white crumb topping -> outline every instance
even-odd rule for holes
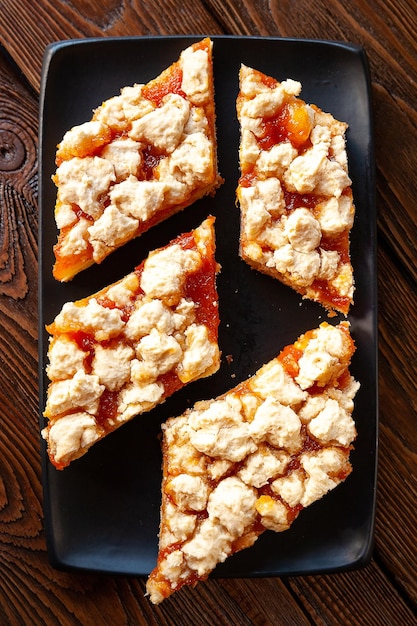
[[[139,285],[139,281],[137,276],[135,273],[131,273],[110,287],[107,292],[107,297],[115,303],[116,307],[122,308],[130,304],[135,299]]]
[[[105,147],[101,153],[101,157],[109,161],[113,165],[117,179],[124,179],[131,175],[136,176],[142,161],[141,156],[141,145],[129,138],[122,139],[116,140],[105,146]]]
[[[109,252],[125,242],[130,236],[134,236],[138,229],[139,221],[136,219],[126,215],[114,205],[109,205],[97,221],[93,225],[88,227],[89,241],[93,248],[93,257],[96,262],[102,261]]]
[[[113,165],[105,159],[97,157],[90,157],[80,158],[76,157],[62,163],[58,168],[56,174],[57,180],[59,184],[58,196],[58,200],[65,204],[74,204],[81,208],[84,213],[95,219],[101,215],[103,209],[100,199],[101,195],[107,192],[110,184],[115,181],[115,174]]]
[[[242,117],[256,118],[259,117],[270,117],[277,114],[283,103],[285,98],[291,95],[298,95],[301,90],[301,83],[289,79],[279,84],[274,88],[266,90],[260,90],[260,94],[255,92],[254,96],[243,104],[242,109]],[[248,84],[244,78],[241,89],[243,94],[248,88]],[[251,90],[250,84],[248,89]]]
[[[329,251],[321,249],[320,252],[320,268],[318,276],[319,279],[329,280],[329,281],[335,277],[338,271],[340,259],[340,254],[336,251]]]
[[[344,356],[347,352],[346,339],[344,333],[335,327],[328,325],[320,327],[317,331],[316,336],[309,342],[298,363],[299,367],[299,372],[295,380],[299,384],[302,389],[306,389],[317,383],[319,386],[323,386],[340,373],[344,368]]]
[[[174,314],[171,311],[161,300],[153,299],[146,301],[134,311],[129,318],[124,329],[124,333],[128,339],[136,340],[150,333],[154,329],[165,334],[171,334],[175,328]]]
[[[67,415],[52,423],[50,430],[44,429],[42,435],[47,441],[54,459],[60,463],[64,463],[68,458],[91,445],[100,438],[100,434],[97,430],[97,426],[94,417],[84,412],[78,412]]]
[[[218,344],[210,340],[206,326],[199,324],[191,324],[185,331],[185,342],[183,358],[178,368],[178,376],[184,384],[207,371],[211,370],[213,366],[217,361],[219,357]]]
[[[280,248],[274,251],[272,259],[265,264],[269,267],[275,267],[280,273],[284,274],[288,273],[299,286],[306,286],[311,285],[319,273],[320,269],[320,254],[315,250],[308,252],[301,252],[295,249],[289,243],[284,245]]]
[[[136,220],[145,221],[160,209],[163,203],[166,185],[162,182],[156,181],[139,181],[135,176],[130,175],[127,179],[112,188],[109,195],[111,201],[120,212],[127,216]]]
[[[286,531],[290,525],[288,518],[288,508],[280,501],[268,496],[261,496],[256,503],[256,511],[260,514],[262,522],[265,528],[278,532]]]
[[[84,218],[80,218],[74,226],[69,230],[65,234],[61,241],[60,249],[62,254],[71,254],[76,255],[81,253],[87,249],[88,243],[88,230],[91,223],[90,221]]]
[[[264,91],[268,91],[268,86],[266,85],[259,79],[258,75],[252,72],[250,68],[242,64],[241,67],[241,81],[240,88],[243,95],[249,98],[255,97],[259,92]]]
[[[266,446],[260,446],[257,451],[247,456],[242,468],[239,470],[238,475],[245,484],[258,488],[268,483],[272,477],[276,476],[284,472],[290,458],[290,455],[283,451],[278,451]]]
[[[181,541],[185,541],[192,534],[195,529],[196,523],[196,516],[192,514],[188,511],[186,515],[170,502],[167,502],[168,520],[168,526],[172,535]]]
[[[343,296],[351,298],[353,297],[354,286],[353,283],[353,271],[351,265],[348,263],[343,263],[338,269],[336,276],[332,279],[330,284]]]
[[[74,407],[83,409],[91,415],[97,413],[100,397],[105,389],[104,385],[100,384],[98,376],[86,374],[83,370],[78,370],[72,378],[51,383],[48,389],[46,408],[45,412],[48,417],[53,417],[74,409]]]
[[[85,332],[92,333],[97,341],[104,341],[119,334],[122,330],[124,326],[120,310],[107,308],[100,305],[95,298],[91,298],[88,302],[86,306],[80,306],[72,302],[65,303],[61,311],[56,317],[54,322],[56,330],[63,333],[78,330],[84,330]]]
[[[302,155],[295,158],[284,173],[283,178],[289,190],[302,194],[308,193],[313,191],[317,184],[320,169],[324,163],[327,156],[327,153],[322,147],[309,149]]]
[[[154,105],[148,100],[142,96],[143,85],[136,84],[122,89],[120,95],[107,99],[95,112],[94,119],[98,120],[110,127],[120,130],[126,130],[128,120],[139,119],[154,109]]]
[[[240,160],[248,165],[254,165],[262,155],[261,154],[261,150],[254,134],[249,128],[243,128],[241,134],[241,139],[239,149]],[[264,165],[267,167],[267,164]]]
[[[308,426],[309,432],[319,441],[325,443],[337,443],[343,446],[349,445],[356,435],[356,430],[354,422],[350,414],[340,406],[336,400],[330,398],[326,401],[325,405],[318,415],[311,420]]]
[[[268,150],[264,150],[260,151],[259,158],[256,163],[258,172],[271,177],[280,178],[290,165],[297,155],[297,151],[288,140],[280,144],[274,146]],[[242,158],[246,160],[246,153],[242,152]]]
[[[263,399],[272,398],[282,404],[291,406],[300,403],[306,396],[305,392],[301,389],[285,371],[279,360],[273,360],[261,368],[254,380],[250,380],[250,386],[253,391],[260,395]]]
[[[285,222],[284,230],[293,249],[299,252],[307,253],[313,251],[319,246],[322,234],[320,224],[308,210],[304,208],[297,208],[290,214]]]
[[[288,406],[283,405],[273,398],[267,398],[256,411],[253,421],[249,424],[249,433],[256,442],[265,441],[278,448],[285,448],[293,452],[299,449],[302,441],[301,436],[301,423],[297,414]]]
[[[76,342],[65,336],[55,338],[50,342],[50,346],[48,352],[49,362],[46,368],[46,372],[50,380],[58,380],[67,378],[74,375],[78,370],[83,369],[85,357],[87,353],[79,348]]]
[[[335,477],[337,473],[344,469],[346,465],[346,457],[340,449],[336,448],[326,448],[312,453],[305,453],[301,458],[301,464],[306,473],[307,477],[305,481],[305,491],[299,503],[305,507],[320,498],[337,485],[341,481]]]
[[[225,476],[234,464],[232,462],[225,459],[216,459],[208,465],[207,470],[208,474],[211,479],[216,481]]]
[[[250,239],[256,238],[272,217],[279,216],[285,209],[285,204],[283,192],[280,182],[274,178],[268,178],[264,180],[257,181],[254,186],[242,189],[240,194],[241,204],[241,209],[245,217],[244,225],[245,231],[245,235]]]
[[[163,105],[153,110],[139,119],[133,121],[129,135],[133,140],[149,143],[163,150],[169,154],[173,152],[177,147],[183,134],[185,125],[188,120],[190,112],[190,104],[183,98],[176,94],[169,94],[164,98]]]
[[[203,108],[201,107],[193,107],[191,109],[189,118],[184,129],[184,133],[186,136],[191,135],[195,133],[202,133],[208,137],[209,130],[208,121]]]
[[[139,119],[153,110],[154,106],[152,102],[142,96],[143,85],[139,84],[135,84],[135,85],[122,88],[119,98],[120,98],[121,104],[125,118],[129,120]]]
[[[115,391],[121,388],[131,378],[131,362],[134,356],[134,350],[129,346],[125,346],[120,343],[115,348],[96,345],[94,357],[92,364],[92,373],[98,377],[100,383],[111,391]]]
[[[277,494],[291,507],[299,505],[304,494],[304,489],[305,477],[302,471],[297,470],[290,472],[287,476],[276,478],[271,484],[272,491]]]
[[[206,410],[198,411],[190,416],[190,428],[189,435],[191,444],[199,451],[212,457],[235,462],[243,460],[249,453],[256,451],[256,445],[250,436],[249,425],[241,421],[239,408],[224,400],[220,400],[211,404]]]
[[[92,120],[76,126],[66,132],[59,146],[59,152],[66,152],[75,156],[78,154],[78,148],[80,144],[85,143],[89,144],[93,142],[96,148],[100,147],[100,145],[104,145],[107,140],[108,130],[106,125],[100,120]]]
[[[207,51],[201,49],[195,50],[188,48],[183,51],[180,58],[182,66],[183,74],[181,87],[193,103],[200,104],[206,101],[209,94],[209,68]]]
[[[255,514],[256,491],[252,488],[247,486],[237,477],[228,477],[221,481],[210,494],[207,507],[209,518],[220,523],[226,529],[232,538],[236,538],[242,535],[244,529],[254,522]]]
[[[151,253],[145,262],[141,280],[141,287],[145,293],[150,297],[157,298],[165,298],[174,304],[177,299],[178,295],[182,290],[186,275],[189,272],[197,270],[201,262],[200,255],[194,250],[184,250],[178,245],[174,245],[157,252]]]
[[[209,518],[202,522],[200,526],[199,531],[195,536],[183,545],[182,550],[187,562],[187,565],[200,576],[206,576],[219,562],[223,562],[229,554],[231,546],[230,535],[225,527]]]
[[[144,336],[139,342],[136,349],[137,353],[149,366],[153,370],[155,378],[162,374],[166,373],[179,363],[182,357],[182,351],[181,347],[174,337],[160,332],[154,327],[150,333]]]
[[[184,557],[180,550],[175,550],[166,555],[165,559],[161,562],[161,571],[163,575],[169,580],[174,581],[179,577],[183,569],[183,565]]]
[[[175,308],[175,312],[173,314],[173,320],[174,326],[176,331],[184,330],[186,326],[190,326],[195,320],[196,306],[193,301],[182,298],[179,303]]]
[[[177,149],[173,152],[168,161],[170,174],[178,181],[189,189],[194,187],[200,183],[206,181],[212,167],[213,159],[212,146],[210,141],[203,132],[196,132],[189,135],[178,145]]]
[[[331,235],[335,235],[347,228],[351,228],[353,224],[354,212],[351,200],[348,196],[340,196],[339,198],[333,197],[324,202],[319,205],[318,218],[323,233]]]
[[[141,383],[136,380],[121,389],[118,399],[118,411],[117,420],[121,422],[127,421],[144,410],[148,410],[158,404],[162,397],[164,392],[164,387],[162,383],[156,382],[145,382]]]
[[[185,417],[179,417],[176,422],[171,422],[169,428],[166,428],[165,423],[162,427],[167,445],[170,450],[170,465],[173,474],[180,473],[192,473],[193,475],[204,474],[206,467],[206,462],[204,458],[191,443],[189,437],[189,428]]]
[[[166,490],[177,506],[182,511],[190,511],[188,510],[200,511],[206,508],[208,496],[208,486],[204,480],[199,476],[191,476],[188,474],[180,474],[173,477],[166,485]]]
[[[54,214],[57,228],[62,229],[70,226],[77,221],[77,216],[70,204],[60,203],[56,205]]]

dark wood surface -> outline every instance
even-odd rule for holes
[[[0,624],[125,625],[313,625],[417,625],[417,472],[416,315],[417,81],[417,3],[413,0],[332,0],[184,0],[102,1],[72,0],[3,0],[0,4],[0,448]],[[38,108],[41,65],[45,46],[55,40],[88,37],[160,34],[222,34],[317,38],[351,42],[364,46],[370,62],[375,129],[378,237],[380,434],[378,495],[373,559],[365,569],[339,574],[288,578],[212,580],[174,596],[155,609],[144,596],[144,579],[57,572],[48,563],[43,526],[38,417],[37,354],[37,211],[38,189],[37,152]]]

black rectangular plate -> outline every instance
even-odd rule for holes
[[[213,37],[220,174],[226,179],[214,198],[204,198],[114,253],[101,264],[78,275],[70,284],[60,284],[52,278],[53,248],[57,234],[54,219],[55,188],[52,181],[56,145],[69,128],[90,119],[92,110],[127,85],[147,82],[176,60],[181,50],[203,37],[109,38],[60,42],[49,47],[45,54],[41,94],[40,127],[41,188],[40,193],[40,307],[39,360],[41,425],[47,385],[45,374],[47,339],[44,325],[51,322],[65,302],[83,297],[130,272],[151,250],[164,245],[179,234],[195,227],[209,214],[216,215],[217,259],[223,268],[218,278],[221,323],[219,341],[223,356],[220,371],[212,377],[189,385],[161,406],[127,424],[101,442],[63,471],[57,471],[49,462],[42,442],[45,523],[50,561],[56,568],[73,568],[134,575],[147,575],[156,564],[159,520],[161,471],[160,425],[167,417],[179,415],[198,400],[215,397],[249,376],[302,333],[328,319],[320,305],[304,300],[279,282],[250,269],[238,256],[239,212],[235,204],[235,191],[239,175],[238,162],[239,129],[235,109],[240,63],[249,65],[280,80],[291,78],[302,81],[301,97],[348,123],[347,148],[357,214],[351,240],[356,283],[355,304],[348,317],[357,347],[351,371],[361,384],[354,414],[359,435],[351,458],[354,471],[344,484],[301,513],[289,531],[282,533],[265,532],[252,548],[238,553],[216,568],[217,577],[310,574],[364,566],[370,559],[373,535],[377,454],[377,356],[376,229],[374,186],[374,165],[369,73],[366,55],[360,47],[332,42],[267,38]],[[338,316],[328,321],[337,324]]]

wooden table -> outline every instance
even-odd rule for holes
[[[417,566],[416,529],[417,488],[416,367],[415,349],[417,257],[416,253],[417,143],[417,47],[415,41],[417,6],[415,0],[326,1],[288,0],[183,0],[128,2],[109,0],[97,2],[39,0],[35,3],[3,0],[0,5],[0,266],[0,562],[0,624],[173,624],[239,624],[312,624],[405,625],[417,623]],[[357,43],[365,48],[370,62],[375,123],[377,177],[378,235],[380,432],[378,493],[374,553],[370,564],[361,570],[329,575],[257,579],[215,579],[183,592],[154,609],[144,596],[144,579],[55,571],[48,563],[43,526],[38,419],[37,348],[37,213],[38,185],[37,154],[38,102],[42,58],[46,44],[61,39],[109,36],[168,34],[254,35],[327,39]]]

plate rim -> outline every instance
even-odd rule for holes
[[[151,40],[164,42],[172,40],[193,41],[209,36],[212,40],[270,42],[284,42],[300,45],[308,44],[331,48],[340,48],[360,57],[362,70],[367,91],[370,140],[370,171],[368,175],[369,188],[366,194],[371,200],[369,209],[371,218],[370,223],[371,232],[374,238],[374,244],[371,248],[373,267],[376,271],[377,244],[376,235],[375,159],[374,148],[373,115],[370,72],[365,49],[360,45],[348,42],[323,39],[227,35],[196,35],[147,35],[141,36],[80,38],[53,42],[45,48],[41,79],[39,115],[39,215],[38,252],[39,266],[38,275],[39,353],[38,374],[40,383],[39,396],[40,426],[44,425],[43,411],[45,390],[44,385],[44,360],[45,348],[43,318],[43,304],[44,294],[42,277],[44,270],[43,247],[43,229],[44,209],[43,205],[44,147],[45,118],[43,114],[47,95],[49,70],[57,54],[72,47],[98,44],[108,46],[114,44],[145,42]],[[375,377],[375,423],[373,499],[371,506],[371,517],[368,524],[368,540],[362,544],[362,550],[354,560],[331,568],[296,571],[287,573],[261,572],[241,573],[240,577],[252,577],[300,575],[328,572],[328,573],[360,568],[367,565],[371,559],[373,550],[376,507],[379,442],[378,436],[379,420],[378,369],[378,325],[377,302],[377,283],[376,279],[372,283],[374,308],[372,320],[373,324]],[[107,573],[127,573],[118,569],[112,570],[64,564],[57,554],[49,518],[44,515],[49,560],[56,569],[93,571]],[[44,504],[50,511],[50,490],[46,488],[45,479],[47,475],[49,462],[44,451],[44,443],[41,437],[42,456],[42,481]],[[224,572],[218,566],[210,576],[215,577],[233,577],[237,575]],[[146,575],[141,572],[131,575]]]

